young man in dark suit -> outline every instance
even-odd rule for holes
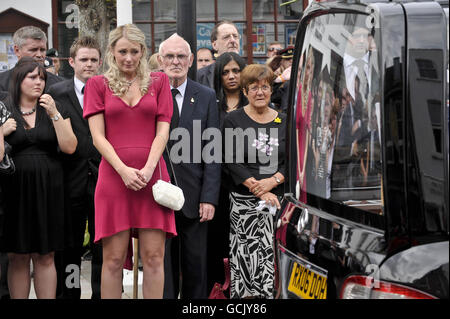
[[[174,139],[169,140],[168,145],[174,166],[174,172],[179,187],[183,190],[186,201],[181,211],[176,213],[176,224],[178,236],[168,241],[166,248],[165,269],[165,298],[177,298],[180,291],[182,298],[189,299],[207,298],[207,222],[213,218],[219,195],[221,172],[220,163],[207,161],[203,158],[202,153],[203,148],[209,141],[201,140],[204,131],[209,128],[218,129],[219,123],[218,110],[215,92],[211,89],[187,78],[188,71],[192,64],[194,58],[189,45],[182,37],[174,34],[160,45],[159,56],[160,65],[169,78],[174,102],[174,111],[171,124],[171,134]],[[188,134],[188,141],[177,136],[177,130]],[[182,288],[178,286],[181,270],[182,276]],[[184,159],[179,163],[175,158],[179,156]],[[165,160],[171,173],[170,165],[167,159]],[[181,155],[177,150],[181,145]],[[199,147],[195,147],[196,142]]]
[[[74,154],[63,157],[65,180],[66,208],[66,234],[67,248],[62,252],[56,252],[55,260],[58,276],[58,287],[57,296],[61,298],[79,299],[81,295],[81,290],[79,286],[79,273],[81,265],[82,248],[87,218],[90,233],[92,257],[91,285],[92,289],[92,298],[100,298],[100,286],[102,259],[100,246],[92,243],[94,236],[94,194],[98,171],[98,167],[101,157],[94,146],[87,121],[82,117],[83,107],[84,85],[90,77],[96,75],[101,65],[101,54],[100,47],[96,40],[90,37],[82,37],[75,40],[70,49],[69,63],[74,70],[74,78],[56,84],[50,87],[49,93],[56,101],[64,106],[70,115],[72,127],[78,141],[77,149]],[[74,265],[78,265],[78,269]]]

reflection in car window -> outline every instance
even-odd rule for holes
[[[378,36],[375,29],[366,27],[367,16],[354,14],[337,14],[315,17],[308,25],[303,43],[299,66],[295,97],[295,104],[297,143],[297,177],[300,201],[307,202],[307,195],[313,195],[339,202],[382,215],[382,194],[381,136],[380,83],[377,48]]]

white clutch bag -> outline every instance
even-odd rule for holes
[[[160,179],[153,185],[152,190],[154,198],[157,203],[161,205],[169,208],[175,211],[181,210],[184,204],[185,200],[183,192],[181,188],[177,186],[162,180],[162,176],[161,171],[160,162],[158,162],[159,165]],[[176,180],[175,173],[169,156],[169,160],[176,184],[178,184]]]
[[[180,188],[170,183],[166,182],[160,179],[152,186],[153,195],[156,202],[161,205],[169,208],[175,211],[179,210],[183,207],[185,200],[183,192]]]

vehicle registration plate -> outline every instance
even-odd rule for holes
[[[311,270],[311,267],[307,267],[294,261],[289,282],[288,289],[291,292],[303,299],[326,299],[327,295],[327,279],[326,275],[320,274],[318,272]]]

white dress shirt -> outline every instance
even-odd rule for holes
[[[180,93],[176,95],[175,98],[177,102],[180,116],[181,118],[181,114],[183,103],[184,98],[187,84],[187,78],[181,85],[176,88],[179,92]],[[171,84],[170,88],[172,89],[174,88]]]
[[[350,94],[354,100],[356,99],[355,90],[355,80],[357,73],[358,75],[358,70],[357,66],[353,64],[357,59],[350,55],[344,53],[344,68],[347,88]],[[366,80],[368,81],[369,88],[370,86],[369,53],[366,53],[361,60],[364,62],[364,72],[366,76]],[[360,81],[364,81],[361,78]]]
[[[76,77],[74,75],[74,82],[75,92],[79,101],[80,104],[83,109],[83,102],[84,94],[82,93],[83,87],[84,89],[85,84]]]

